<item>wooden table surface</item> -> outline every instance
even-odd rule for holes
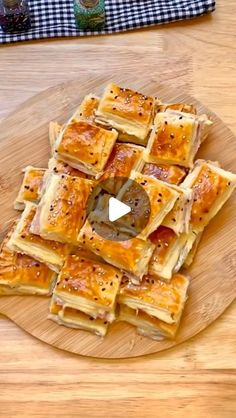
[[[131,360],[115,361],[102,361],[79,357],[56,350],[34,339],[5,318],[0,316],[0,417],[49,417],[54,416],[91,418],[144,417],[233,418],[236,414],[235,377],[236,361],[236,305],[232,304],[218,320],[202,333],[186,343],[161,354]],[[156,79],[184,89],[201,100],[221,117],[236,135],[236,44],[235,40],[236,8],[235,0],[217,0],[217,10],[213,15],[186,22],[105,37],[55,40],[6,46],[0,48],[0,119],[6,116],[25,100],[40,91],[58,83],[74,78],[87,79],[105,72],[115,80],[115,75],[122,72],[136,73],[137,68]]]

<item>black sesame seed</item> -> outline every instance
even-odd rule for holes
[[[105,325],[109,322],[106,321],[104,321],[104,325]]]
[[[170,136],[173,140],[174,137],[174,134],[172,133],[171,132]]]
[[[165,125],[168,125],[168,123],[169,122],[165,121]]]
[[[119,278],[119,275],[117,274],[114,276],[117,278]]]
[[[159,196],[162,197],[162,193],[158,193]]]
[[[161,244],[158,244],[157,247],[160,248],[161,246]]]
[[[159,203],[163,201],[160,199],[158,199],[157,202],[159,202]]]
[[[171,219],[173,220],[171,221],[176,222],[176,219],[174,218]]]
[[[36,267],[40,267],[40,264],[38,263],[35,264]]]
[[[28,190],[29,188],[30,190],[30,187],[26,185],[23,187]]]
[[[94,318],[92,317],[88,318],[91,320],[94,320]]]
[[[21,235],[21,238],[24,239],[25,237],[25,235]]]
[[[110,93],[113,94],[113,91],[111,89]]]
[[[114,99],[117,99],[118,97],[119,96],[115,96]]]
[[[151,282],[153,284],[156,282],[152,279]]]
[[[110,286],[113,286],[113,282],[110,282]]]
[[[96,297],[94,297],[94,300],[98,300],[98,298]]]
[[[114,110],[116,110],[116,107],[111,108]]]
[[[107,289],[105,288],[100,289],[103,291],[104,291]]]
[[[183,116],[181,116],[180,115],[179,120],[183,119]]]

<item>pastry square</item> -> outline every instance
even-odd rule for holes
[[[162,225],[172,229],[178,235],[182,233],[188,233],[189,229],[189,225],[193,200],[192,197],[192,190],[189,188],[185,188],[174,185],[170,186],[180,194],[174,205],[172,209],[163,220]]]
[[[55,174],[64,174],[69,175],[73,177],[79,177],[89,179],[91,179],[91,176],[80,171],[72,167],[68,164],[62,161],[58,160],[54,159],[56,158],[51,158],[48,163],[48,169]]]
[[[95,113],[98,107],[100,100],[101,99],[93,94],[89,94],[85,96],[78,109],[74,115],[74,119],[81,119],[85,120],[89,122],[93,122],[95,118]]]
[[[52,153],[57,139],[63,128],[59,123],[55,121],[51,121],[49,124],[49,141]]]
[[[33,166],[28,166],[23,170],[24,174],[24,178],[17,197],[14,204],[14,208],[18,210],[23,210],[25,206],[25,202],[30,202],[37,203],[40,198],[43,181],[46,169],[31,167]]]
[[[108,322],[106,319],[96,318],[87,315],[79,310],[68,307],[62,307],[60,303],[56,298],[52,298],[50,308],[50,313],[48,318],[53,320],[59,324],[66,326],[70,328],[80,329],[94,333],[99,336],[103,337],[106,335],[108,328]]]
[[[38,207],[30,230],[33,234],[37,234],[46,239],[71,244],[77,245],[77,239],[78,233],[85,221],[86,215],[93,202],[93,192],[94,183],[93,181],[77,177],[72,177],[64,174],[60,175],[51,174],[48,178],[44,193]]]
[[[174,272],[177,271],[176,268],[178,262],[186,245],[187,236],[186,234],[176,235],[172,229],[162,226],[160,226],[157,230],[152,233],[149,238],[151,242],[156,246],[151,259],[149,265],[148,273],[152,276],[157,278],[159,277],[166,280],[170,280]]]
[[[155,340],[160,341],[166,338],[169,339],[174,339],[178,330],[180,321],[174,324],[169,324],[145,313],[144,311],[132,309],[125,305],[121,304],[119,307],[119,314],[118,321],[124,321],[136,327],[137,333],[141,335]]]
[[[189,284],[189,279],[185,276],[181,274],[175,274],[169,283],[159,280],[155,280],[149,276],[144,277],[140,285],[135,285],[124,280],[121,284],[120,295],[119,293],[118,302],[135,310],[141,310],[154,317],[169,324],[178,323],[180,319],[187,297],[187,291]]]
[[[206,127],[212,123],[207,119],[205,115],[201,116],[196,116],[191,114],[170,110],[157,114],[154,121],[154,126],[148,142],[145,158],[147,162],[166,164],[174,164],[187,167],[192,167],[194,158],[201,143],[203,136],[207,135]]]
[[[12,228],[5,237],[0,248],[0,295],[13,295],[24,294],[43,295],[47,296],[51,294],[56,281],[56,273],[50,270],[47,266],[24,254],[9,250],[8,246],[8,242],[15,228]]]
[[[76,309],[94,318],[105,318],[108,322],[112,322],[115,318],[116,301],[122,276],[121,272],[113,266],[93,260],[81,257],[77,255],[69,255],[58,277],[58,281],[53,293],[54,298],[59,299],[64,306]]]
[[[107,163],[105,167],[103,175],[99,179],[102,188],[109,193],[116,195],[122,186],[125,178],[129,177],[132,169],[139,170],[143,164],[142,160],[143,148],[136,145],[117,143],[114,147]]]
[[[94,124],[92,124],[84,120],[71,119],[62,131],[56,142],[54,152],[54,157],[67,163],[73,167],[87,174],[94,176],[101,174],[107,162],[118,135],[117,131],[113,130],[106,130]]]
[[[141,239],[132,237],[126,233],[121,232],[111,224],[99,221],[95,214],[91,213],[85,223],[79,234],[78,239],[86,248],[103,258],[107,262],[127,272],[134,281],[139,282],[140,278],[145,274],[147,274],[148,269],[148,265],[155,247],[149,240],[145,241]]]
[[[45,264],[52,270],[58,273],[62,267],[67,256],[71,250],[71,246],[67,244],[62,244],[62,243],[49,240],[43,238],[30,232],[31,225],[36,213],[37,207],[31,203],[27,203],[24,211],[22,214],[20,219],[15,228],[14,232],[11,237],[8,244],[10,248],[14,250],[28,255]]]
[[[187,176],[182,185],[184,187],[190,187],[193,191],[193,201],[190,224],[191,229],[196,233],[203,231],[210,221],[219,211],[231,195],[236,186],[236,175],[230,172],[224,170],[214,163],[209,161],[199,160],[195,164],[193,171]]]
[[[202,237],[203,232],[198,233],[200,234],[195,235],[195,239],[194,241],[191,249],[187,255],[184,261],[183,266],[186,268],[190,267],[190,266],[193,262],[195,258],[198,248],[199,245]]]
[[[152,176],[158,179],[171,184],[175,184],[178,185],[183,181],[187,174],[187,170],[184,168],[179,166],[173,165],[161,164],[145,163],[142,169],[142,174]]]
[[[117,199],[131,207],[132,211],[128,214],[122,217],[119,222],[128,231],[138,231],[141,238],[146,239],[162,222],[166,216],[171,211],[180,194],[166,183],[149,176],[133,171],[130,176],[130,178],[124,185],[118,194]],[[146,225],[143,229],[144,223],[144,218],[145,214],[147,219]],[[143,190],[145,194],[141,193],[139,189]]]
[[[156,106],[156,111],[157,113],[162,112],[164,112],[169,109],[186,113],[197,114],[197,111],[194,105],[192,105],[184,103],[168,103],[170,104],[162,103],[158,103]]]
[[[96,115],[96,121],[115,128],[122,134],[119,136],[119,140],[135,143],[141,145],[146,145],[147,141],[147,137],[150,130],[153,119],[155,107],[155,98],[146,96],[141,93],[136,92],[130,89],[120,87],[113,83],[110,83],[106,88],[97,110]]]

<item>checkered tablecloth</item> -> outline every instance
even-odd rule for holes
[[[193,18],[214,11],[215,7],[215,0],[105,0],[106,10],[106,25],[103,31],[99,32],[83,31],[78,30],[75,23],[73,4],[73,0],[29,0],[29,5],[32,23],[32,29],[24,33],[18,34],[5,34],[0,30],[0,43],[6,43],[44,38],[71,36],[82,36],[89,35],[108,34],[154,25],[166,23],[179,20]]]

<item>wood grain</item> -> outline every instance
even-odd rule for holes
[[[27,334],[6,318],[0,316],[0,417],[65,417],[103,418],[108,415],[115,418],[126,416],[133,418],[152,418],[160,415],[165,418],[181,418],[185,416],[192,418],[234,418],[236,409],[235,390],[236,380],[235,339],[236,319],[236,303],[203,332],[189,341],[167,351],[135,360],[99,361],[83,358],[54,349]],[[157,82],[163,81],[190,92],[217,113],[236,135],[236,90],[233,85],[236,74],[235,28],[236,22],[236,0],[217,0],[217,11],[212,16],[139,31],[110,36],[73,39],[60,39],[0,47],[0,118],[6,116],[18,105],[38,92],[72,78],[88,78],[88,73],[99,74],[123,72],[135,75],[137,71],[154,75]]]
[[[188,300],[179,332],[175,341],[168,341],[158,342],[136,335],[134,328],[122,323],[112,325],[107,336],[103,339],[86,332],[62,327],[47,319],[48,311],[48,300],[40,297],[0,297],[0,311],[32,335],[56,347],[75,353],[88,356],[103,358],[120,358],[133,357],[157,352],[176,345],[190,338],[206,327],[218,317],[234,299],[236,295],[236,242],[234,238],[236,233],[235,195],[210,225],[203,237],[197,259],[190,271],[192,278]],[[4,121],[0,127],[0,152],[2,159],[0,174],[2,189],[1,203],[3,211],[0,234],[2,234],[9,218],[13,217],[12,203],[19,187],[19,171],[26,166],[32,164],[38,167],[46,166],[49,154],[47,133],[50,120],[56,120],[63,124],[70,116],[86,94],[92,92],[100,96],[105,86],[111,80],[104,77],[95,77],[94,80],[82,83],[78,80],[68,82],[49,89],[30,99]],[[158,85],[150,77],[134,82],[127,76],[120,77],[115,80],[119,85],[126,86],[149,95],[157,96],[165,102],[184,102],[196,105],[199,113],[207,113],[213,121],[213,126],[207,140],[201,148],[199,156],[206,159],[219,160],[223,167],[236,172],[236,163],[234,157],[236,146],[236,140],[233,135],[220,119],[193,98],[168,86]],[[11,181],[9,186],[9,168]],[[221,229],[216,225],[222,225]]]

